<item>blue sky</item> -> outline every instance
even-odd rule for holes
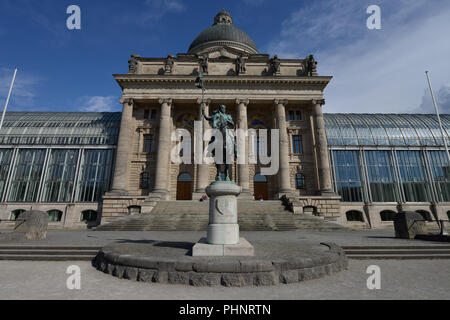
[[[282,57],[302,58],[313,52],[319,62],[318,69],[320,75],[331,75],[335,77],[325,92],[325,112],[433,112],[424,72],[429,69],[442,112],[450,113],[450,0],[316,0],[312,1],[290,0],[243,0],[237,1],[193,0],[131,0],[127,1],[79,0],[66,1],[60,0],[0,0],[0,106],[4,104],[14,67],[18,65],[19,71],[9,110],[38,111],[120,111],[120,89],[112,77],[112,73],[127,73],[129,54],[136,53],[146,57],[165,57],[169,54],[186,52],[190,43],[200,31],[212,24],[214,15],[223,8],[232,14],[235,24],[251,36],[261,52]],[[71,3],[81,7],[81,30],[71,31],[66,28],[66,9]],[[371,3],[381,7],[382,30],[368,30],[366,26],[367,8]]]

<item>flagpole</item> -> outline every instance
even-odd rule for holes
[[[437,104],[435,98],[434,93],[432,88],[431,83],[429,76],[429,72],[427,71],[425,71],[429,87],[431,94],[432,99],[437,117],[440,128],[441,133],[443,141],[447,156],[447,165],[450,165],[450,156],[448,148],[446,135],[444,132],[441,121]]]
[[[2,116],[0,123],[0,130],[1,130],[3,125],[4,119],[11,94],[15,80],[18,69],[16,66],[14,73],[9,90],[7,97],[6,103],[5,104]]]

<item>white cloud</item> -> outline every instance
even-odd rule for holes
[[[114,96],[87,96],[79,99],[81,107],[80,108],[81,111],[92,112],[107,112],[120,111],[120,106],[118,102],[118,98]]]
[[[325,91],[327,112],[430,112],[422,106],[422,98],[427,85],[424,70],[430,70],[435,88],[442,88],[449,83],[450,55],[450,43],[447,39],[444,30],[450,30],[450,2],[438,0],[432,2],[422,0],[413,2],[404,0],[390,1],[371,1],[381,6],[382,30],[367,30],[366,25],[368,1],[318,1],[292,13],[283,23],[279,38],[267,44],[268,52],[283,57],[303,57],[312,52],[319,62],[318,71],[320,75],[331,75],[335,77]]]
[[[450,85],[444,85],[438,90],[433,89],[438,107],[440,113],[450,114]],[[431,95],[429,89],[425,89],[422,99],[422,102],[418,111],[418,112],[429,113],[435,113],[434,104],[433,106]]]
[[[37,88],[42,79],[34,75],[32,75],[19,69],[16,77],[8,108],[8,110],[14,109],[29,108],[34,106]],[[0,103],[3,109],[10,86],[14,71],[13,69],[2,67],[0,67]]]
[[[179,0],[146,0],[144,4],[145,4],[144,12],[140,13],[136,20],[139,24],[143,24],[147,25],[147,24],[160,19],[165,15],[171,13],[177,13],[185,11],[185,5]]]

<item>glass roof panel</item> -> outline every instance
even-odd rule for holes
[[[102,145],[100,144],[115,145],[117,143],[121,117],[121,112],[110,113],[80,112],[7,112],[5,116],[5,121],[0,133],[0,144],[32,144],[36,145],[43,144],[48,145],[61,144]]]
[[[359,146],[360,145],[375,145],[372,133],[368,126],[364,120],[364,119],[365,118],[358,114],[348,114],[347,117],[353,125],[353,126],[358,137]]]
[[[368,145],[413,146],[443,146],[440,129],[436,116],[431,114],[324,114],[325,122],[329,145],[354,145],[359,142],[359,145]],[[447,134],[447,138],[450,146],[450,114],[441,114],[441,120],[444,128]],[[339,129],[342,133],[343,142],[337,140],[333,137]],[[371,131],[372,140],[368,133],[367,128]],[[328,132],[331,128],[332,132]]]

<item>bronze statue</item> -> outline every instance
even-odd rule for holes
[[[246,71],[246,58],[241,55],[236,60],[236,75],[244,74]]]
[[[308,56],[305,61],[306,73],[307,76],[312,76],[316,74],[317,72],[317,61],[315,61],[315,60],[312,54]]]
[[[199,56],[199,61],[200,69],[203,74],[207,74],[208,72],[208,56]]]
[[[226,114],[226,105],[220,105],[217,111],[216,109],[211,116],[206,115],[204,107],[202,107],[202,114],[205,119],[209,122],[212,128],[219,130],[222,135],[223,139],[223,165],[224,163],[223,179],[220,170],[220,164],[216,163],[217,174],[216,175],[216,181],[231,181],[229,173],[231,164],[226,163],[227,148],[226,150],[227,129],[234,129],[234,122],[230,114]],[[232,139],[233,145],[233,153],[235,157],[237,153],[236,145],[234,142],[234,137],[230,136],[229,139]],[[213,136],[210,142],[211,144],[214,140]],[[212,155],[215,157],[215,153],[213,149]]]

